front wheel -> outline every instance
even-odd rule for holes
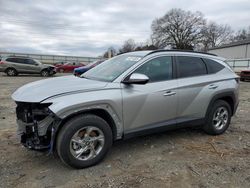
[[[48,70],[42,70],[41,73],[42,78],[43,77],[47,77],[51,75],[50,74]]]
[[[216,100],[212,107],[208,113],[207,120],[205,125],[203,128],[206,133],[213,135],[217,135],[221,134],[225,132],[229,126],[231,120],[232,112],[230,105],[227,102],[223,100]]]
[[[64,125],[60,131],[57,140],[57,152],[61,160],[68,165],[74,168],[84,168],[95,165],[101,161],[105,156],[111,147],[113,141],[112,136],[112,132],[110,127],[105,120],[95,115],[87,114],[89,115],[81,115],[74,118],[69,121]]]

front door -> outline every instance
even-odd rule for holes
[[[125,85],[127,84],[122,84],[123,104],[123,110],[124,128],[125,134],[134,132],[154,128],[158,128],[170,124],[175,124],[176,113],[177,107],[176,108],[177,100],[176,89],[177,81],[173,77],[173,66],[172,57],[168,56],[161,56],[150,60],[145,63],[133,72],[136,73],[140,73],[149,76],[149,82],[143,85],[137,84]]]

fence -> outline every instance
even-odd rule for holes
[[[236,72],[238,72],[244,69],[246,69],[250,68],[250,59],[235,59],[231,60],[229,59],[225,61],[227,62],[227,64]]]
[[[47,55],[35,54],[17,53],[4,52],[0,52],[0,56],[16,56],[27,57],[31,58],[36,59],[43,63],[52,64],[58,62],[81,62],[87,64],[94,61],[99,60],[102,58],[94,57],[88,57],[74,56],[70,56],[52,55]]]

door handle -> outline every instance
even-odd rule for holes
[[[167,96],[171,96],[176,94],[176,92],[168,91],[167,91],[162,95]]]
[[[212,84],[210,84],[209,87],[209,89],[214,89],[218,88],[218,85]]]

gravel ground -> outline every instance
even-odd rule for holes
[[[10,77],[0,74],[0,187],[111,187],[200,187],[250,187],[250,82],[245,82],[241,83],[240,97],[240,104],[236,114],[233,118],[231,125],[227,132],[219,136],[210,136],[197,129],[185,129],[168,132],[116,142],[105,160],[97,166],[81,170],[77,170],[67,167],[61,163],[59,159],[46,153],[30,151],[20,145],[16,135],[15,110],[15,105],[10,96],[13,91],[24,84],[41,79],[39,76],[28,76]]]

